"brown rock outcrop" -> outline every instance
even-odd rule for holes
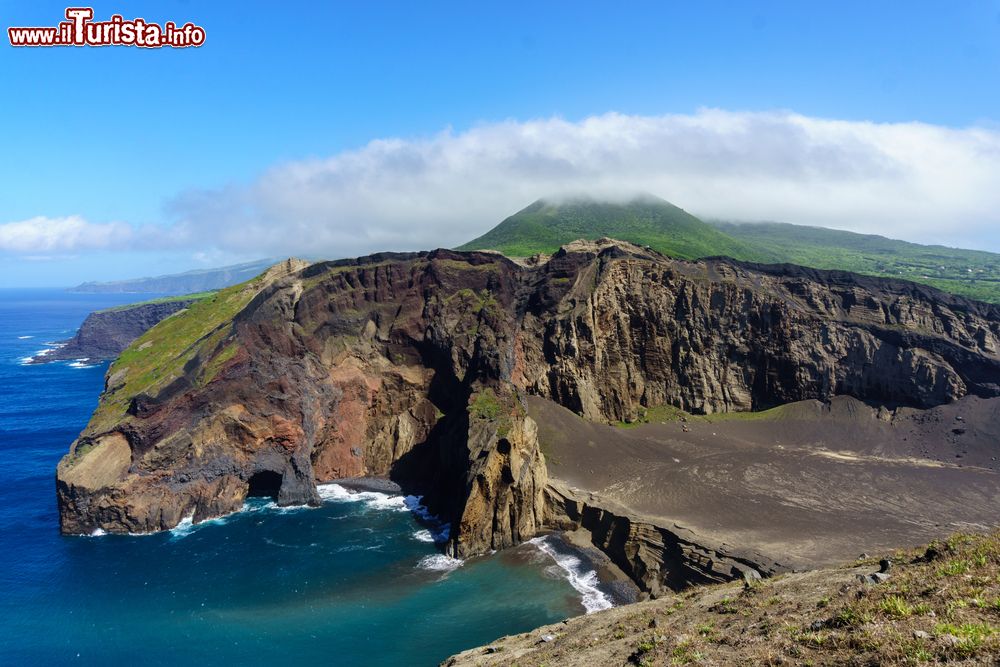
[[[452,545],[453,556],[465,557],[479,553],[486,547],[496,549],[509,547],[535,536],[544,525],[547,473],[538,443],[536,424],[521,410],[515,410],[515,414],[497,420],[471,413],[468,444],[471,465],[466,476],[465,503],[458,521],[458,530]]]
[[[592,543],[597,546],[645,592],[655,597],[665,592],[682,590],[694,585],[718,583],[740,578],[753,579],[790,569],[760,553],[746,549],[740,550],[724,544],[711,544],[702,536],[697,536],[682,527],[649,517],[640,516],[610,499],[576,491],[559,482],[552,481],[546,489],[546,524],[553,528],[570,531],[582,528],[590,534]]]
[[[545,262],[522,266],[494,253],[438,251],[415,254],[383,254],[357,260],[282,267],[250,285],[232,288],[149,331],[113,367],[97,414],[59,467],[57,486],[63,532],[146,531],[170,528],[189,515],[196,521],[236,510],[248,494],[272,494],[280,504],[318,503],[316,482],[356,476],[388,477],[425,496],[430,508],[453,522],[451,550],[461,557],[514,544],[532,535],[544,525],[546,470],[522,393],[542,394],[594,421],[631,419],[642,405],[671,404],[693,412],[752,410],[790,401],[849,394],[864,400],[921,407],[946,403],[967,394],[998,395],[1000,319],[998,309],[913,285],[833,273],[747,265],[728,260],[676,261],[623,242],[571,243]]]
[[[799,400],[846,395],[885,404],[931,407],[971,394],[994,397],[998,391],[1000,309],[909,283],[793,267],[766,267],[719,259],[690,262],[664,260],[621,242],[569,245],[538,271],[546,277],[537,297],[552,300],[539,312],[528,310],[525,329],[543,332],[536,345],[526,345],[525,357],[532,389],[594,420],[631,420],[640,405],[673,405],[695,413],[756,410]]]

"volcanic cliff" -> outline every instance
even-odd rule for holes
[[[519,264],[496,253],[446,251],[381,255],[309,265],[288,261],[249,283],[224,290],[144,333],[111,367],[99,408],[58,469],[57,488],[63,533],[140,532],[171,528],[190,516],[195,522],[238,510],[248,494],[273,494],[280,504],[317,504],[316,483],[358,476],[388,477],[424,497],[430,508],[452,522],[450,553],[464,557],[519,543],[546,527],[623,529],[606,547],[645,589],[732,578],[752,567],[772,572],[778,565],[691,543],[685,536],[630,524],[628,518],[593,507],[550,480],[525,397],[545,397],[594,422],[633,421],[646,406],[670,405],[697,414],[759,410],[791,402],[847,395],[878,405],[929,408],[972,395],[985,398],[1000,396],[1000,309],[910,283],[788,266],[759,266],[726,259],[674,260],[638,246],[604,239],[566,245],[554,255]],[[660,572],[644,551],[657,546],[685,554],[687,574]]]
[[[184,298],[165,301],[144,303],[97,311],[89,314],[73,337],[51,351],[34,359],[31,363],[46,363],[61,360],[87,359],[94,361],[115,359],[137,338],[164,319],[183,310],[199,299],[197,298]]]

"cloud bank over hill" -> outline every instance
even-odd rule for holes
[[[360,148],[325,157],[278,164],[251,182],[180,193],[167,203],[164,226],[138,228],[120,223],[88,222],[78,217],[51,219],[42,217],[0,225],[0,252],[25,253],[103,249],[136,250],[150,247],[215,248],[241,254],[298,254],[346,256],[377,250],[454,246],[471,239],[538,197],[575,193],[617,196],[643,191],[660,196],[700,216],[739,220],[772,220],[819,225],[922,242],[1000,250],[1000,131],[983,128],[956,129],[919,123],[877,123],[819,119],[788,112],[733,112],[709,109],[689,115],[639,116],[610,113],[573,122],[557,118],[489,123],[459,132],[448,130],[431,137],[377,139]]]

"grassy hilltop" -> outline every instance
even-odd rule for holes
[[[683,210],[661,199],[649,196],[643,196],[621,203],[602,202],[581,198],[559,201],[539,200],[503,221],[486,234],[462,246],[459,250],[494,249],[510,256],[529,256],[534,254],[555,252],[562,244],[579,239],[594,239],[604,236],[649,246],[667,255],[688,259],[714,255],[724,255],[764,261],[770,257],[748,244],[716,229]]]
[[[722,255],[742,260],[769,263],[793,263],[816,268],[846,270],[869,275],[900,278],[930,285],[956,294],[989,302],[1000,303],[1000,254],[910,243],[878,236],[782,223],[752,223],[706,222],[661,199],[646,195],[621,203],[603,202],[580,197],[564,200],[539,200],[506,219],[487,233],[462,246],[460,250],[490,249],[520,257],[553,252],[561,245],[580,238],[591,239],[607,236],[648,246],[669,256],[687,259]]]

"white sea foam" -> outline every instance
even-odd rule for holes
[[[464,565],[464,561],[442,554],[435,554],[426,556],[420,560],[417,566],[422,569],[434,571],[450,572]]]
[[[21,365],[26,365],[30,364],[35,361],[44,357],[59,348],[57,347],[50,347],[43,349],[36,352],[33,355],[26,357],[20,359]]]
[[[97,364],[89,363],[89,358],[85,358],[81,359],[77,359],[67,365],[72,368],[89,368],[94,366]]]
[[[131,537],[137,537],[150,536],[158,534],[158,531],[150,531],[146,532],[127,532],[126,534]],[[103,529],[97,528],[90,533],[85,535],[89,537],[100,537],[109,535],[109,533]]]
[[[442,543],[447,542],[450,536],[450,525],[442,520],[437,516],[431,513],[422,503],[422,496],[405,496],[404,502],[407,509],[421,520],[428,528],[428,532],[431,536],[431,541],[438,543]]]
[[[316,488],[319,495],[322,500],[339,501],[347,501],[352,500],[350,491],[338,484],[331,483],[319,484]]]
[[[34,338],[34,336],[30,335],[26,335],[22,336],[18,336],[18,339],[21,340],[25,340]]]
[[[581,594],[582,602],[588,614],[610,608],[614,605],[609,597],[598,587],[599,581],[596,571],[584,569],[582,561],[576,556],[559,552],[553,547],[550,536],[541,536],[528,541],[553,559],[564,574],[573,588]]]
[[[192,511],[188,516],[183,518],[176,526],[168,531],[173,539],[180,539],[204,527],[212,525],[224,525],[234,513],[203,520],[196,523],[194,521],[194,512]],[[155,534],[157,533],[141,533],[141,535]]]
[[[304,504],[297,505],[279,506],[275,503],[272,502],[267,504],[267,509],[282,514],[291,513],[309,509],[313,509],[310,505]]]
[[[45,342],[44,344],[46,347],[34,353],[33,355],[26,357],[20,359],[21,365],[27,365],[44,357],[65,346],[66,342]]]
[[[374,509],[384,510],[399,511],[404,512],[409,510],[405,504],[405,498],[401,496],[391,496],[386,494],[375,492],[360,492],[368,506]]]
[[[422,496],[407,495],[403,499],[405,507],[419,518],[426,521],[436,522],[439,521],[438,517],[430,513],[428,509],[422,504]]]
[[[264,503],[243,501],[244,503],[238,512],[244,512],[251,513],[274,509],[277,509],[277,504],[273,501],[269,501]]]
[[[352,491],[336,483],[317,484],[317,490],[322,500],[336,502],[364,502],[367,507],[380,510],[403,511],[411,511],[407,504],[407,497],[371,491]]]
[[[362,502],[368,508],[377,510],[411,512],[426,528],[413,533],[413,538],[419,541],[442,544],[448,541],[450,532],[450,525],[442,521],[422,504],[422,497],[412,495],[402,496],[370,491],[353,491],[335,483],[317,485],[318,493],[323,501],[337,502]]]
[[[192,512],[191,514],[181,519],[181,521],[174,528],[169,531],[173,537],[181,538],[189,534],[195,530],[196,526],[193,521],[194,513]]]

